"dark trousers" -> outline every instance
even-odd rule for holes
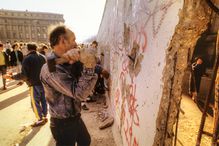
[[[200,86],[201,80],[201,76],[197,76],[196,74],[196,77],[193,73],[193,76],[191,73],[190,78],[190,92],[195,92],[199,93]]]
[[[56,141],[56,146],[75,146],[75,143],[77,143],[77,146],[89,146],[91,141],[90,135],[83,121],[80,116],[77,116],[77,117],[65,119],[61,119],[51,118],[50,125],[51,131],[53,136]]]
[[[0,71],[3,77],[3,75],[5,75],[7,70],[6,69],[6,65],[0,65]],[[5,80],[2,76],[3,85],[4,89],[6,86],[6,78]]]

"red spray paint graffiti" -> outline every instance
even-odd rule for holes
[[[120,57],[121,61],[122,69],[119,75],[119,87],[116,88],[114,101],[116,107],[121,109],[120,118],[120,126],[124,132],[126,141],[128,146],[139,146],[138,136],[135,132],[135,128],[140,128],[140,121],[138,111],[138,97],[136,97],[137,90],[136,87],[135,77],[131,78],[131,81],[127,78],[129,77],[128,58],[125,54],[129,54],[130,48],[124,48],[123,43],[123,39],[122,35],[119,36],[114,34],[114,40],[112,41],[114,50],[113,49],[113,54]],[[167,0],[164,4],[158,0],[154,0],[149,3],[155,3],[154,7],[152,8],[145,4],[145,1],[139,1],[142,2],[141,9],[138,10],[140,11],[135,13],[140,15],[144,17],[138,17],[147,19],[136,19],[137,21],[130,25],[130,43],[136,42],[139,46],[139,53],[145,53],[147,49],[148,41],[147,31],[146,27],[150,21],[152,24],[152,37],[156,37],[159,31],[169,9],[172,5],[174,3],[173,0]],[[159,20],[156,18],[159,17]],[[132,83],[127,82],[129,81]],[[120,33],[122,32],[117,32]]]
[[[133,42],[135,42],[140,45],[141,52],[145,52],[147,45],[147,34],[144,28],[142,26],[140,30],[133,30],[131,34]]]

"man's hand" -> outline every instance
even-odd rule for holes
[[[86,51],[88,50],[84,50],[80,52],[80,60],[84,65],[85,68],[95,68],[96,64],[96,57],[94,53],[92,52]]]
[[[12,75],[8,75],[6,74],[2,76],[4,77],[2,78],[12,80]]]
[[[78,61],[80,57],[79,50],[77,49],[72,49],[63,54],[62,58],[66,59],[70,64],[72,64],[77,61]]]
[[[96,58],[94,53],[90,52],[87,50],[72,49],[63,54],[62,58],[63,58],[71,64],[73,64],[75,62],[80,60],[83,63],[85,68],[94,68],[96,64]]]

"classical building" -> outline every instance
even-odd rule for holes
[[[27,11],[20,11],[8,10],[0,9],[0,41],[4,43],[8,41],[12,42],[17,41],[30,42],[28,41],[41,42],[48,42],[48,27],[51,25],[55,24],[64,23],[64,19],[62,14],[49,13],[45,12],[32,12],[25,10]]]

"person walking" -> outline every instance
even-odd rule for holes
[[[48,58],[65,58],[69,63],[57,64],[55,66],[55,72],[49,72],[49,66],[48,61],[42,68],[40,77],[44,87],[47,101],[49,105],[50,119],[50,128],[53,136],[56,142],[56,146],[74,146],[76,142],[78,146],[89,146],[91,141],[90,135],[81,117],[81,101],[85,100],[87,96],[91,93],[95,85],[97,79],[97,75],[94,72],[95,63],[93,67],[91,67],[86,64],[83,64],[83,71],[80,73],[75,65],[75,63],[79,61],[80,55],[77,49],[73,49],[77,47],[76,38],[74,32],[65,26],[56,26],[50,33],[49,38],[51,47],[53,51]]]
[[[5,75],[4,78],[18,80],[24,80],[27,84],[29,86],[31,101],[31,105],[36,117],[37,121],[32,124],[32,126],[39,126],[45,124],[47,121],[47,117],[46,119],[47,113],[47,105],[45,97],[45,93],[41,82],[40,79],[40,72],[43,65],[46,61],[44,57],[40,55],[36,52],[37,46],[37,45],[33,43],[31,43],[27,44],[28,53],[27,55],[24,59],[22,63],[22,67],[21,72],[14,75]]]

